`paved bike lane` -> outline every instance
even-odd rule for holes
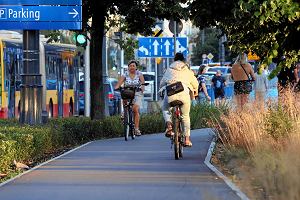
[[[230,187],[204,164],[204,161],[212,139],[212,135],[208,129],[192,130],[191,136],[193,143],[193,148],[184,148],[183,160],[174,160],[174,154],[170,144],[170,140],[166,138],[161,134],[145,135],[126,142],[123,138],[119,138],[96,141],[92,142],[42,166],[0,187],[0,200],[83,200],[166,200],[170,199],[175,200],[179,199],[200,200],[215,200],[219,199],[233,200],[240,199]]]

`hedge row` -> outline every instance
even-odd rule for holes
[[[123,137],[123,125],[120,116],[113,116],[100,120],[90,120],[89,118],[83,117],[61,118],[50,120],[49,123],[43,126],[34,126],[20,125],[16,120],[0,120],[0,173],[8,173],[13,170],[12,164],[14,160],[25,163],[33,163],[38,162],[46,156],[63,149],[73,147],[92,140],[107,138],[119,137]],[[220,111],[212,106],[204,104],[193,107],[191,113],[191,125],[193,129],[198,128],[203,128],[208,127],[209,120],[214,119],[220,115]],[[165,128],[163,118],[161,113],[153,113],[151,114],[141,114],[140,127],[142,134],[147,134],[163,132]]]

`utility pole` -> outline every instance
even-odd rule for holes
[[[84,85],[85,83],[84,92],[84,110],[84,114],[86,117],[90,117],[91,100],[90,97],[90,42],[91,41],[87,40],[87,45],[85,49],[84,56],[84,71],[85,69],[84,78]],[[88,38],[90,38],[90,34],[88,31],[87,34]]]

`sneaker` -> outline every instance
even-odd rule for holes
[[[171,138],[170,137],[174,136],[175,132],[174,134],[172,124],[171,122],[167,122],[166,124],[165,137]]]
[[[135,131],[135,135],[137,136],[141,136],[141,134],[140,130],[136,128]]]

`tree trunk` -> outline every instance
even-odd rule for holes
[[[104,28],[105,18],[104,16],[95,14],[92,21],[91,33],[90,56],[90,82],[91,104],[91,119],[103,119],[105,116],[105,99],[103,82],[102,69],[102,50],[103,42]]]

